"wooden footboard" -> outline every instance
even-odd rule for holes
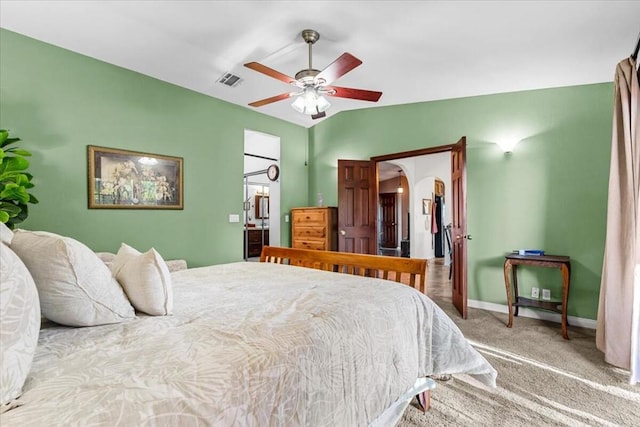
[[[260,261],[282,264],[286,264],[336,272],[391,280],[411,286],[426,295],[426,285],[427,259],[415,259],[374,255],[356,254],[351,253],[264,246],[261,254]]]

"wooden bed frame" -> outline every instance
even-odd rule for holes
[[[380,278],[406,284],[412,287],[426,295],[427,259],[418,259],[328,251],[264,246],[261,253],[260,262],[266,262],[291,265],[341,273]],[[430,390],[426,390],[416,396],[420,408],[423,412],[430,409]]]
[[[427,259],[413,259],[407,258],[328,251],[264,246],[260,258],[260,262],[266,262],[299,266],[329,271],[384,279],[406,284],[418,290],[426,295]]]

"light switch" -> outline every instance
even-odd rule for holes
[[[239,216],[238,214],[229,214],[229,222],[232,223],[238,223],[240,221]]]
[[[287,213],[285,216],[285,222],[289,222],[289,216]]]

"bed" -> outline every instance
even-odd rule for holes
[[[152,316],[136,313],[136,319],[115,324],[72,328],[43,320],[33,362],[20,396],[12,408],[0,415],[1,426],[81,425],[228,426],[359,426],[395,424],[414,394],[429,388],[426,378],[433,375],[466,373],[493,387],[497,373],[468,342],[455,325],[424,293],[424,268],[421,276],[404,266],[413,286],[397,283],[401,277],[382,279],[389,258],[373,256],[358,257],[342,254],[264,247],[261,263],[242,262],[187,269],[171,273],[173,292],[172,316]]]

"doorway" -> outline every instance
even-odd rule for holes
[[[378,241],[378,249],[377,253],[381,255],[409,257],[409,213],[411,194],[407,179],[401,165],[393,162],[379,162],[378,167],[378,214],[377,219]]]
[[[466,137],[462,137],[457,143],[443,146],[373,157],[369,161],[347,160],[338,160],[339,247],[339,251],[376,254],[376,245],[348,245],[352,241],[376,241],[377,233],[379,194],[379,163],[391,161],[402,166],[414,195],[410,202],[412,214],[409,218],[411,257],[423,258],[427,247],[432,245],[432,235],[431,208],[436,201],[434,192],[436,178],[450,178],[451,196],[444,195],[446,200],[451,200],[450,208],[445,205],[445,212],[450,209],[452,243],[451,241],[452,275],[452,303],[465,319],[467,315],[467,274],[466,193]],[[449,160],[444,163],[451,166],[447,172],[437,173],[428,180],[422,174],[423,170],[415,167],[415,160],[423,156],[434,155],[445,152]],[[352,235],[350,225],[358,225],[358,235]],[[415,171],[410,175],[409,170]]]
[[[397,215],[402,241],[397,243],[402,249],[402,256],[425,259],[444,258],[443,262],[446,267],[450,265],[445,236],[445,227],[452,222],[452,211],[448,205],[451,198],[451,152],[443,152],[402,158],[391,161],[378,162],[379,210],[378,232],[382,240],[385,236],[385,198],[391,196],[391,190],[395,193],[400,204]],[[402,172],[401,181],[398,175],[398,167]],[[387,255],[385,250],[378,252]]]
[[[252,261],[258,259],[262,246],[267,245],[280,246],[280,183],[279,179],[272,181],[267,178],[266,169],[273,164],[280,166],[280,137],[250,130],[244,130],[244,156],[243,209],[244,213],[243,224],[243,259]]]

